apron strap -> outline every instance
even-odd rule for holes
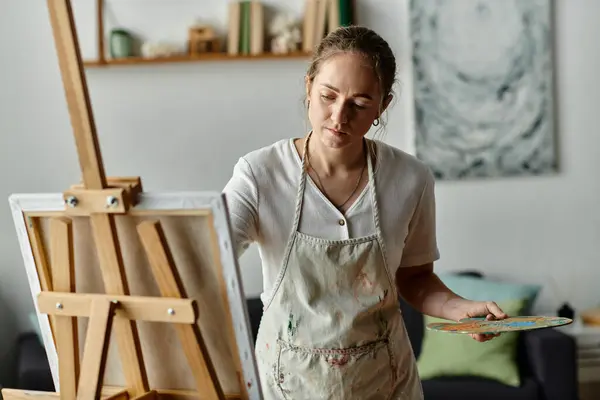
[[[301,215],[303,202],[304,192],[306,184],[307,164],[306,156],[308,148],[308,144],[310,136],[312,135],[312,130],[307,136],[304,143],[302,155],[301,172],[300,183],[298,186],[296,201],[296,206],[294,216],[293,227],[291,232],[293,236],[297,232]]]
[[[377,189],[375,174],[372,161],[372,155],[376,154],[375,143],[367,141],[367,148],[369,152],[368,161],[368,168],[370,191],[372,203],[372,208],[373,222],[379,246],[382,253],[383,260],[385,265],[384,266],[389,279],[393,294],[395,300],[398,298],[397,290],[394,277],[389,267],[384,237],[381,229],[379,209],[378,198],[376,191]],[[377,153],[377,159],[381,156]]]
[[[368,173],[368,184],[370,187],[370,191],[372,203],[372,210],[374,226],[376,232],[378,236],[382,241],[383,237],[380,226],[379,207],[376,190],[375,176],[373,167],[372,158],[372,154],[375,154],[375,150],[371,154],[371,149],[374,149],[374,145],[370,144],[369,141],[365,141],[367,149],[368,155],[367,159]]]

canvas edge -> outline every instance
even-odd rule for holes
[[[9,196],[9,202],[27,278],[29,287],[33,302],[34,308],[39,325],[42,340],[45,349],[51,372],[56,392],[60,392],[58,368],[58,356],[50,324],[50,317],[46,314],[40,313],[37,302],[37,297],[42,291],[38,273],[28,232],[25,223],[25,212],[45,210],[48,211],[54,211],[57,206],[56,201],[62,206],[62,195],[42,194],[44,195],[24,194],[14,194]]]
[[[235,249],[232,242],[232,234],[227,202],[225,194],[221,194],[212,199],[212,212],[214,219],[214,226],[218,241],[220,258],[226,286],[229,305],[233,320],[239,321],[234,328],[244,379],[248,393],[248,399],[254,400],[262,399],[263,397],[256,359],[254,355],[254,345],[252,336],[249,316],[245,300],[243,284],[238,260],[234,253]]]
[[[234,325],[234,331],[249,399],[256,400],[263,398],[254,351],[248,312],[245,305],[243,285],[238,261],[234,253],[230,223],[225,195],[219,192],[142,192],[138,197],[135,209],[144,210],[162,210],[207,208],[212,212],[214,220],[214,228],[218,239],[219,253],[227,289],[227,296],[233,319],[241,322]],[[53,338],[48,315],[40,313],[36,301],[41,289],[36,266],[25,223],[24,212],[45,212],[62,211],[65,207],[62,193],[15,194],[8,196],[33,301],[56,390],[59,391],[58,357]]]

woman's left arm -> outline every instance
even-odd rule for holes
[[[423,314],[450,320],[457,321],[463,318],[469,318],[481,316],[491,319],[503,319],[507,316],[494,301],[485,302],[468,300],[451,291],[439,278],[433,271],[433,262],[419,266],[398,268],[396,275],[396,285],[401,296],[412,306]],[[478,341],[488,340],[498,335],[470,335]]]
[[[482,302],[465,299],[450,290],[438,277],[433,270],[433,262],[439,258],[436,239],[436,212],[434,188],[435,180],[432,174],[428,172],[416,207],[410,222],[402,259],[396,273],[396,285],[401,296],[416,309],[424,314],[440,318],[457,321],[463,318],[482,316],[492,319],[502,319],[508,316],[493,302]],[[488,340],[490,336],[472,335],[478,341]]]

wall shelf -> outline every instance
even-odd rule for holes
[[[120,59],[90,60],[85,60],[83,63],[85,67],[99,68],[117,66],[130,66],[175,63],[204,62],[217,61],[223,61],[266,60],[275,59],[279,60],[309,58],[311,54],[304,52],[296,52],[284,54],[265,53],[253,55],[230,55],[225,52],[213,53],[206,53],[192,56],[186,55],[181,55],[151,58],[135,57],[131,57]]]

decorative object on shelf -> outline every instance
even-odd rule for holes
[[[485,317],[468,318],[462,319],[457,322],[437,322],[428,324],[426,329],[451,333],[474,334],[493,334],[505,332],[550,328],[571,324],[574,320],[567,318],[544,316],[520,316],[516,317],[511,317],[500,320],[486,320]]]
[[[188,29],[188,54],[192,56],[209,52],[220,52],[220,40],[215,33],[214,29],[210,26],[206,25],[194,25]]]
[[[557,168],[554,99],[552,26],[551,0],[529,0],[507,1],[420,0],[410,2],[409,15],[414,73],[415,144],[417,157],[429,165],[438,180],[456,180],[514,176],[533,176],[555,172]]]
[[[271,41],[271,51],[276,54],[284,54],[297,51],[302,39],[301,31],[298,20],[291,15],[283,13],[280,13],[274,17],[269,27],[269,34],[272,36]]]
[[[600,327],[600,307],[596,307],[598,308],[594,308],[586,310],[580,313],[582,321],[585,325],[596,326]]]
[[[163,58],[170,57],[178,55],[182,55],[181,47],[173,43],[164,42],[158,41],[147,41],[142,44],[141,49],[142,57],[147,58]]]
[[[561,305],[561,306],[557,311],[557,315],[560,317],[568,318],[573,319],[575,315],[575,311],[570,305],[567,301]]]
[[[127,58],[133,56],[133,37],[127,30],[120,28],[117,29],[113,29],[110,33],[110,54],[113,59]]]

